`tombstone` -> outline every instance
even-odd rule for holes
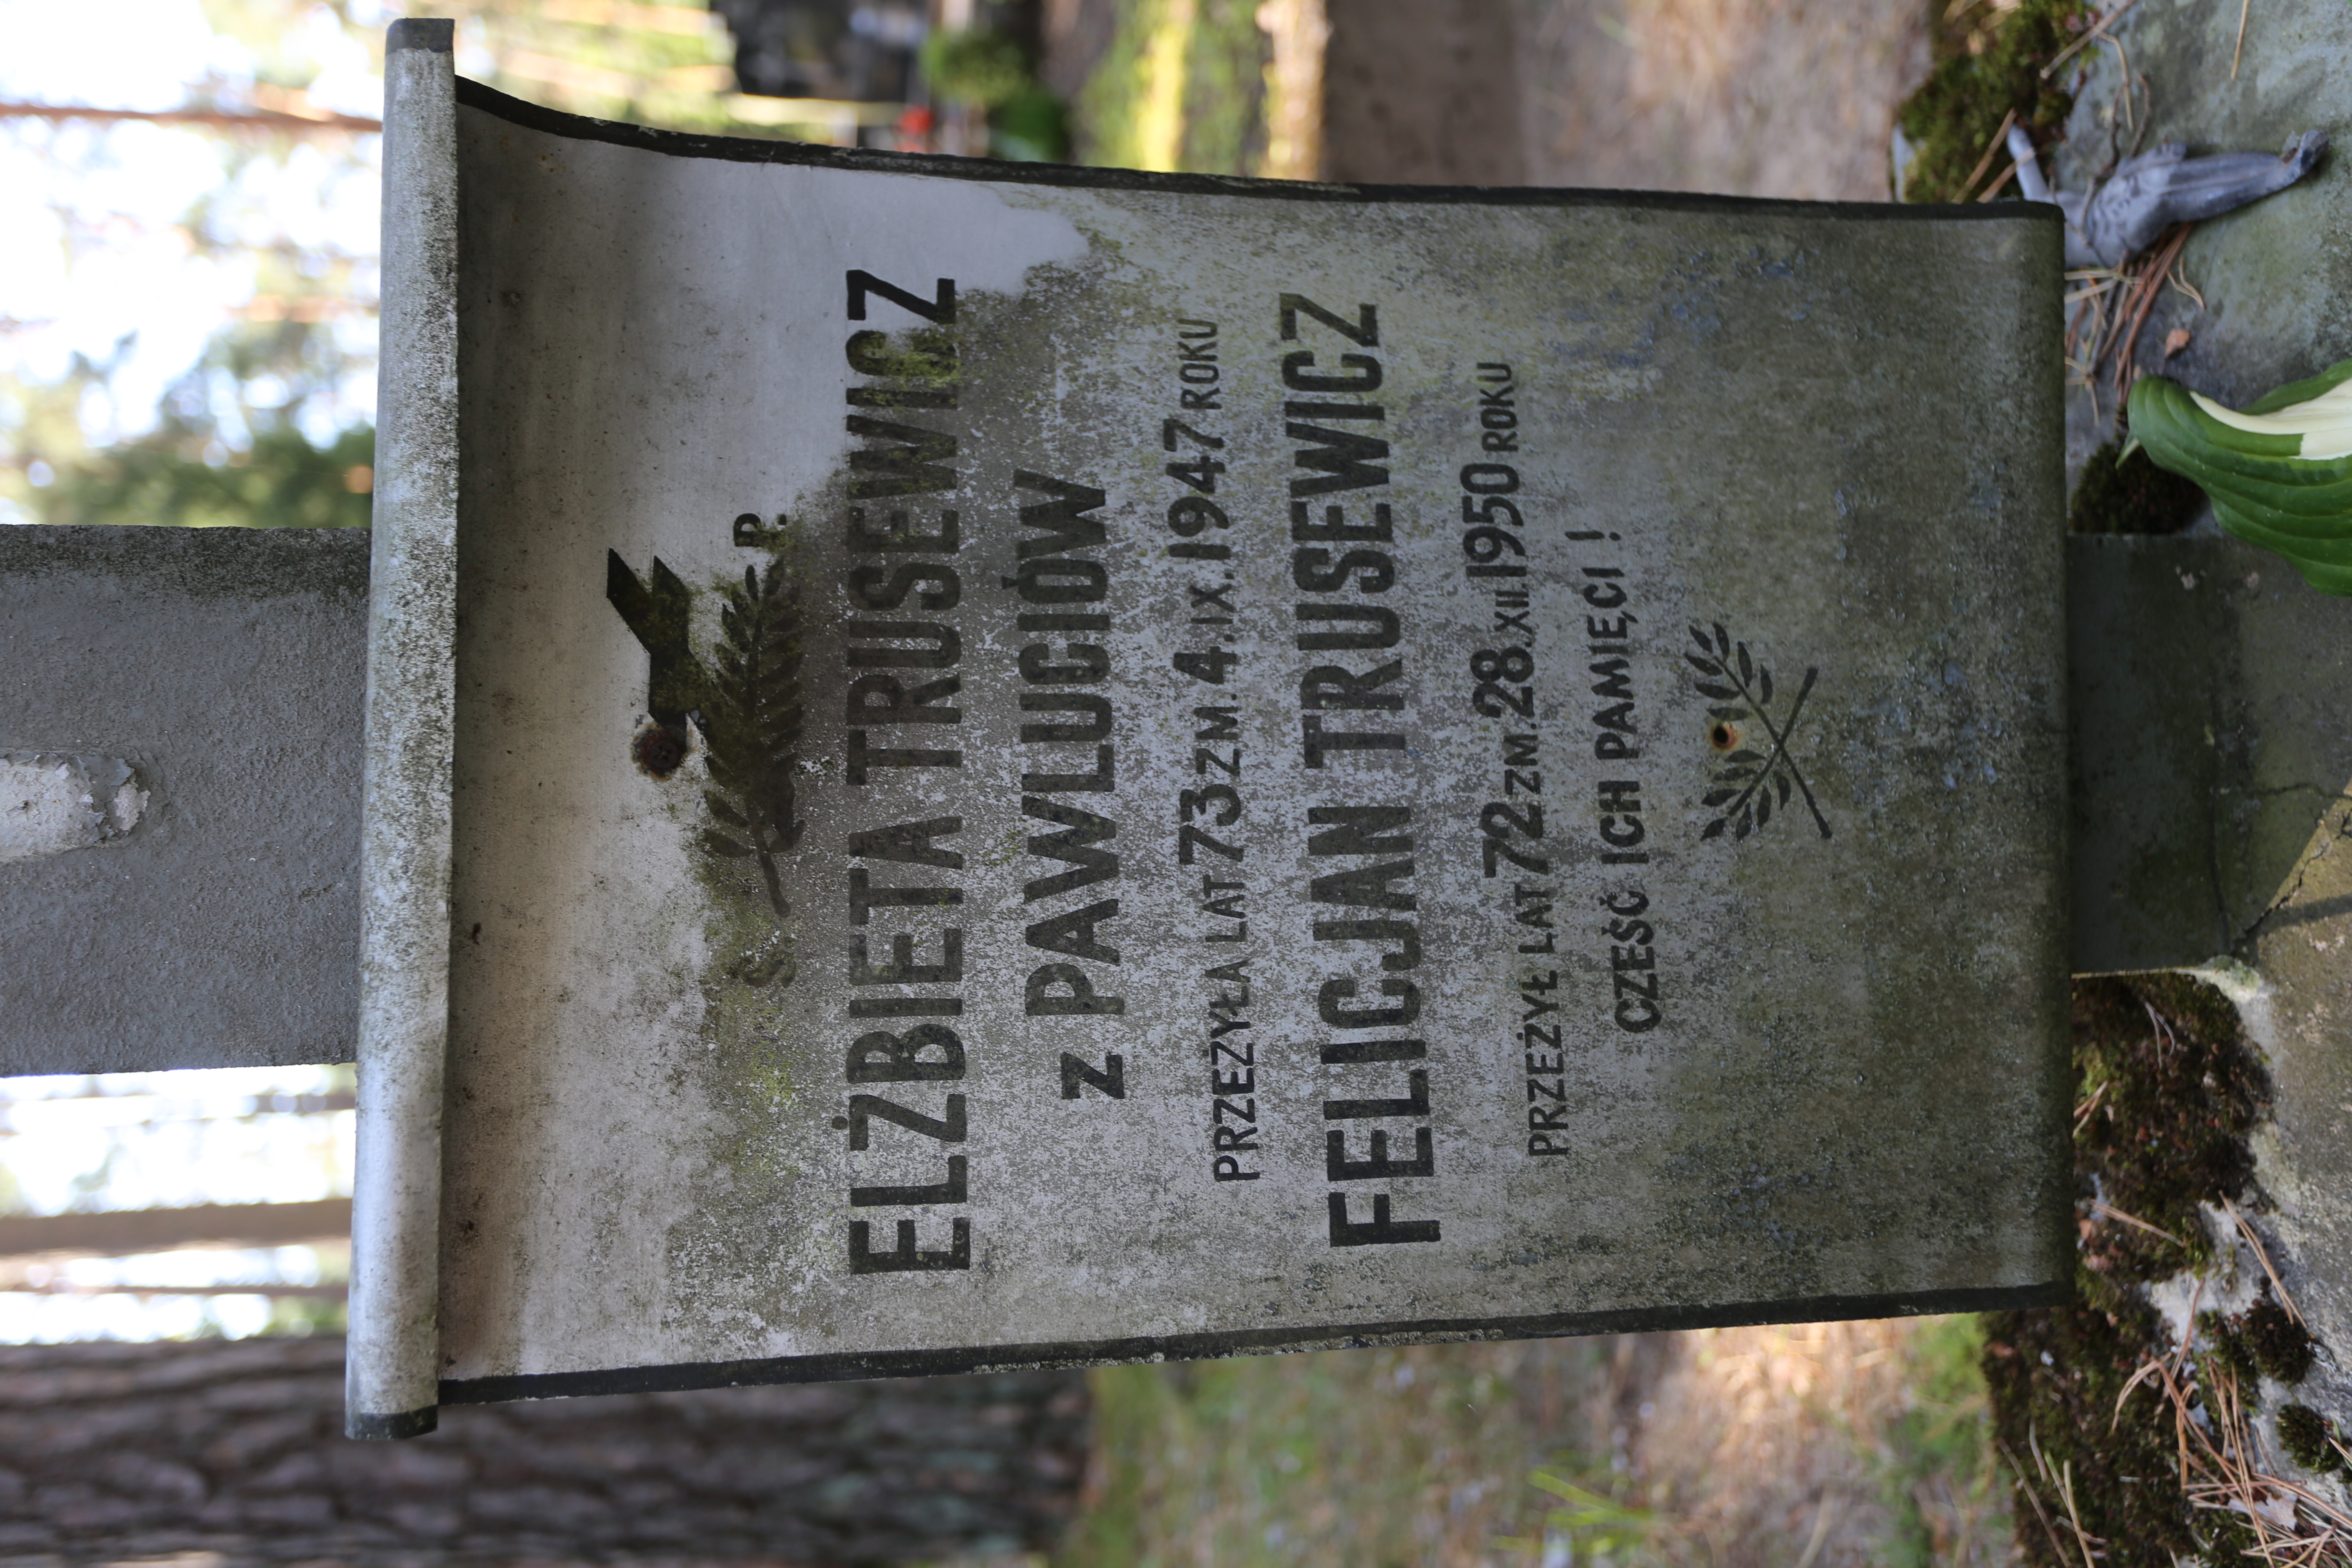
[[[2055,1299],[2072,1269],[2063,1131],[2064,688],[2054,321],[2058,228],[2041,212],[1928,213],[1554,192],[1360,191],[931,161],[671,135],[556,115],[453,79],[430,31],[405,27],[389,75],[384,434],[372,624],[360,1047],[365,1082],[352,1417],[398,1432],[437,1402],[2028,1303]]]
[[[387,69],[383,375],[355,890],[361,1100],[349,1415],[355,1435],[422,1432],[439,1403],[2032,1305],[2063,1299],[2074,1271],[2066,1061],[2068,718],[2057,218],[2045,207],[1895,208],[1601,193],[1292,184],[902,156],[670,134],[551,113],[453,78],[446,24],[397,23]],[[357,657],[355,614],[324,658]]]

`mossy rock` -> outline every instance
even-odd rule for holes
[[[2116,1297],[2105,1310],[2090,1298],[2102,1293],[2096,1281],[2084,1280],[2084,1300],[2069,1308],[1988,1314],[1985,1366],[1997,1438],[2014,1469],[2021,1492],[2013,1507],[2020,1553],[2038,1568],[2077,1568],[2035,1521],[2053,1518],[2063,1532],[2067,1512],[2062,1489],[2041,1483],[2042,1466],[2070,1482],[2084,1527],[2110,1542],[2106,1568],[2168,1568],[2199,1547],[2189,1505],[2178,1486],[2173,1424],[2144,1388],[2125,1407],[2126,1418],[2110,1427],[2122,1391],[2163,1331],[2159,1319],[2143,1303]]]
[[[2184,974],[2080,980],[2074,987],[2073,1011],[2080,1103],[2096,1102],[2076,1134],[2076,1171],[2087,1188],[2094,1181],[2110,1206],[2170,1235],[2171,1240],[2128,1224],[2107,1224],[2084,1247],[2086,1264],[2094,1271],[2122,1281],[2149,1282],[2211,1261],[2215,1252],[2201,1215],[2202,1204],[2247,1199],[2254,1165],[2246,1140],[2270,1093],[2266,1074],[2242,1036],[2235,1010],[2219,991]]]
[[[2253,1388],[2260,1370],[2255,1357],[2239,1321],[2212,1310],[2198,1314],[2195,1331],[2210,1347],[2207,1353],[2216,1367],[2234,1377],[2242,1388]]]
[[[2147,1362],[2177,1353],[2168,1328],[2137,1287],[2213,1262],[2219,1251],[2201,1217],[2204,1204],[2258,1201],[2247,1138],[2268,1096],[2269,1083],[2226,995],[2188,974],[2167,973],[2077,980],[2073,1010],[2078,1115],[2074,1153],[2083,1223],[2077,1301],[2042,1311],[1989,1314],[1984,1364],[1998,1440],[2015,1475],[2017,1544],[2023,1560],[2041,1568],[2080,1568],[2069,1518],[2105,1542],[2103,1568],[2173,1568],[2180,1560],[2232,1561],[2253,1538],[2236,1515],[2195,1506],[2179,1487],[2173,1410],[2157,1385],[2144,1379],[2126,1398],[2125,1389]],[[2232,1381],[2250,1396],[2259,1373],[2297,1371],[2294,1349],[2274,1334],[2272,1318],[2251,1310],[2234,1320],[2200,1314],[2198,1382]],[[2096,1200],[2169,1237],[2101,1214]]]
[[[2262,1294],[2244,1314],[2241,1331],[2249,1353],[2263,1373],[2283,1384],[2298,1384],[2309,1373],[2314,1359],[2314,1341],[2308,1332],[2271,1293],[2266,1284]]]
[[[2063,73],[2044,80],[2042,68],[2080,35],[2093,13],[2077,0],[2022,0],[1996,27],[1973,36],[1974,53],[1965,48],[1944,59],[1898,111],[1897,124],[1914,150],[1902,183],[1906,201],[1954,202],[1975,193],[1967,188],[1969,176],[1982,163],[2011,111],[2039,146],[2057,133],[2073,109],[2073,97],[2059,85]],[[1996,152],[1990,168],[1996,174],[2006,163]]]
[[[2342,1449],[2343,1436],[2327,1419],[2314,1409],[2299,1404],[2289,1404],[2281,1408],[2276,1422],[2281,1445],[2290,1458],[2304,1469],[2322,1474],[2347,1472],[2352,1467],[2347,1467]]]

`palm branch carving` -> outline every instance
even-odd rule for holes
[[[803,624],[791,580],[779,563],[765,572],[748,566],[741,584],[728,585],[720,616],[722,634],[709,674],[706,705],[696,715],[706,742],[709,781],[704,799],[718,826],[704,829],[699,841],[704,851],[728,859],[755,858],[767,895],[780,922],[791,913],[781,886],[777,858],[795,846],[805,826],[795,816],[795,778],[804,716],[800,687]]]
[[[1777,807],[1786,808],[1794,794],[1801,794],[1823,839],[1832,834],[1788,746],[1819,673],[1810,667],[1784,718],[1776,722],[1769,710],[1775,690],[1769,669],[1756,662],[1745,642],[1735,642],[1719,622],[1710,629],[1691,626],[1697,651],[1685,651],[1685,657],[1699,674],[1695,689],[1716,702],[1707,711],[1716,723],[1710,735],[1724,754],[1715,771],[1701,803],[1719,812],[1701,831],[1703,840],[1720,837],[1728,826],[1737,841],[1769,824]],[[1756,750],[1736,726],[1753,719],[1769,741],[1769,751]]]

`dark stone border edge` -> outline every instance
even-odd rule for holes
[[[396,20],[390,24],[386,36],[386,52],[412,49],[442,54],[454,54],[454,19],[410,17]]]
[[[1939,222],[2013,221],[2063,223],[2063,214],[2055,205],[2021,201],[1951,204],[1828,202],[1672,192],[1591,190],[1561,187],[1493,187],[1309,183],[1235,176],[1168,174],[835,147],[786,141],[687,133],[579,116],[527,102],[461,76],[457,81],[457,102],[530,130],[678,156],[1033,184],[1322,202],[1704,210],[1809,216],[1860,222]]]
[[[345,1411],[345,1436],[350,1439],[387,1441],[409,1439],[433,1432],[438,1425],[438,1405],[392,1414],[379,1414]]]
[[[611,1394],[641,1394],[734,1386],[1072,1367],[1433,1341],[1525,1339],[2032,1309],[2064,1305],[2074,1296],[2071,1277],[2063,1282],[1560,1314],[1497,1319],[1438,1320],[929,1350],[788,1357],[447,1380],[439,1384],[442,1403],[458,1405]]]

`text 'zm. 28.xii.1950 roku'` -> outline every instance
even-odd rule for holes
[[[361,1431],[419,1430],[437,1401],[2030,1303],[2060,1295],[2069,1274],[2066,1171],[2057,221],[2041,208],[1905,209],[1526,191],[1367,190],[1004,165],[665,134],[551,113],[457,81],[430,25],[401,25],[392,56],[385,441],[376,561],[354,1418]]]

